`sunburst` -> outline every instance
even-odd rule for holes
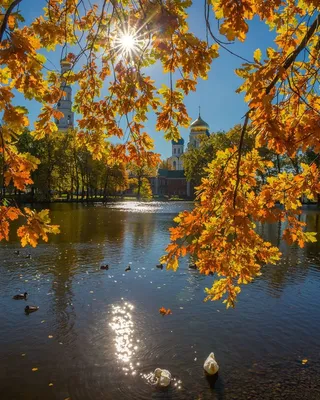
[[[130,59],[130,60],[136,55],[142,52],[146,45],[146,41],[141,34],[133,29],[129,29],[126,31],[122,31],[118,33],[114,40],[114,48],[119,55],[123,58]]]

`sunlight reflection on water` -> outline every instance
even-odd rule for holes
[[[109,325],[115,334],[115,339],[114,339],[116,351],[115,354],[117,359],[125,364],[122,368],[126,376],[130,371],[132,375],[136,374],[135,366],[134,365],[132,359],[136,354],[138,347],[139,339],[135,340],[134,337],[134,324],[131,312],[135,308],[131,303],[124,302],[123,305],[112,305],[112,321]],[[135,365],[139,366],[139,362]]]
[[[173,202],[169,204],[167,203],[154,201],[150,202],[144,202],[129,201],[125,202],[111,203],[106,207],[119,210],[120,211],[126,212],[143,213],[172,213],[177,214],[176,206]]]
[[[111,207],[122,211],[136,212],[147,213],[152,213],[163,208],[163,206],[161,202],[144,203],[131,201],[130,202],[118,203],[112,204]]]
[[[115,356],[123,364],[122,369],[125,375],[130,375],[134,376],[137,375],[137,368],[140,366],[140,362],[134,362],[135,357],[136,358],[139,347],[140,340],[134,337],[135,329],[135,325],[131,311],[134,310],[134,306],[130,303],[124,302],[121,304],[112,304],[112,319],[109,324],[115,335],[114,341],[115,347]],[[142,372],[138,375],[148,384],[154,386],[158,383],[155,377],[154,372],[142,373]],[[172,378],[171,385],[174,389],[182,390],[182,381],[177,378]]]

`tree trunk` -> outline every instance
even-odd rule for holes
[[[104,185],[103,194],[103,201],[106,201],[107,195],[107,188],[109,175],[107,173]]]
[[[142,180],[140,175],[138,178],[138,184],[137,195],[137,199],[140,200],[141,198],[141,192]]]
[[[72,202],[73,199],[74,185],[73,172],[72,170],[71,181],[71,187],[70,198]]]

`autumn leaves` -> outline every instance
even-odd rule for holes
[[[317,154],[320,148],[319,135],[320,131],[319,118],[320,106],[318,94],[315,90],[315,80],[319,75],[319,48],[315,33],[319,28],[319,10],[315,1],[303,1],[296,6],[288,2],[280,9],[280,1],[260,2],[249,0],[238,2],[217,0],[211,1],[216,18],[221,19],[220,32],[230,40],[238,39],[244,42],[249,26],[247,22],[258,15],[276,34],[277,49],[267,48],[265,60],[259,48],[253,54],[254,62],[245,64],[235,72],[245,80],[237,92],[244,92],[249,108],[242,131],[238,147],[217,152],[215,160],[207,166],[207,173],[198,189],[197,203],[194,211],[181,213],[175,221],[179,224],[171,230],[171,243],[167,248],[167,255],[161,259],[174,269],[178,268],[178,258],[188,253],[196,257],[198,270],[203,273],[214,272],[219,279],[207,291],[207,299],[217,300],[223,297],[227,306],[234,306],[236,298],[241,290],[240,285],[248,283],[261,273],[261,265],[274,264],[280,257],[279,250],[261,237],[256,230],[256,222],[286,221],[287,225],[282,237],[290,244],[296,243],[302,248],[306,242],[315,242],[315,233],[304,232],[305,224],[299,220],[302,196],[314,201],[320,191],[319,171],[315,163],[301,164],[294,174],[284,170],[262,182],[260,176],[271,163],[259,156],[259,149],[264,146],[279,155],[294,157],[297,153],[312,148]],[[242,155],[242,141],[245,134],[254,139],[255,149]],[[310,25],[299,20],[305,16],[309,18]],[[300,53],[304,53],[302,61]]]
[[[99,160],[106,160],[109,167],[120,162],[156,165],[159,156],[153,153],[153,142],[144,125],[150,111],[156,114],[156,129],[163,132],[167,139],[178,139],[180,128],[190,122],[183,97],[195,90],[199,79],[206,79],[213,60],[219,56],[218,49],[224,43],[212,34],[208,9],[206,13],[205,25],[215,43],[200,39],[190,31],[188,24],[189,1],[177,1],[103,2],[101,8],[85,2],[48,0],[44,13],[27,26],[22,21],[19,11],[9,20],[13,10],[9,1],[2,2],[0,57],[0,110],[3,114],[3,123],[0,129],[0,145],[3,186],[11,184],[20,189],[31,183],[30,174],[39,162],[27,154],[20,154],[14,145],[28,123],[27,109],[13,105],[14,92],[19,91],[28,99],[35,99],[43,105],[35,125],[34,138],[38,139],[55,132],[58,128],[52,119],[61,117],[54,107],[62,95],[61,82],[72,85],[77,82],[79,89],[75,97],[74,109],[80,116],[75,133],[79,142]],[[209,0],[206,5],[220,23],[220,33],[230,40],[245,41],[250,21],[257,16],[275,33],[275,46],[267,49],[265,53],[257,48],[251,60],[235,71],[244,80],[237,92],[243,92],[248,107],[238,146],[217,153],[215,160],[208,165],[205,177],[199,187],[196,207],[191,213],[182,213],[176,221],[178,225],[171,230],[171,243],[163,260],[172,269],[178,268],[178,259],[188,253],[196,257],[199,271],[206,274],[215,273],[222,278],[207,292],[209,300],[224,297],[228,306],[233,306],[241,285],[250,282],[260,274],[261,265],[277,262],[280,255],[279,250],[258,236],[254,223],[280,219],[289,223],[283,235],[286,241],[303,246],[305,242],[315,240],[314,234],[304,232],[304,225],[298,220],[301,195],[313,200],[320,191],[318,170],[315,164],[303,165],[294,174],[282,171],[262,183],[258,174],[269,166],[259,154],[262,145],[279,155],[291,157],[311,149],[318,155],[320,149],[319,98],[318,90],[320,65],[318,32],[320,19],[318,0],[302,0],[297,4],[293,2],[245,0],[240,2],[229,0]],[[111,35],[124,30],[125,24],[133,28],[149,42],[142,52],[121,58],[112,46]],[[57,228],[51,226],[47,215],[34,213],[30,210],[24,212],[28,222],[19,232],[24,244],[35,245],[39,238],[47,239],[47,233],[57,233]],[[54,71],[45,71],[45,58],[38,52],[42,49],[53,50],[59,45],[70,50],[63,53],[73,65],[72,70],[62,76]],[[2,205],[1,238],[8,238],[9,223],[21,213]],[[158,62],[169,79],[160,89],[148,74],[148,69]],[[244,155],[241,144],[245,133],[255,142],[254,149]]]
[[[16,207],[4,206],[0,206],[0,240],[9,240],[9,232],[10,222],[16,220],[20,217],[24,217],[25,221],[18,229],[17,234],[21,241],[21,245],[24,247],[28,244],[35,248],[40,238],[46,242],[48,241],[48,234],[56,234],[60,232],[58,225],[51,225],[51,221],[49,215],[49,210],[44,210],[37,212],[26,207],[23,211]]]

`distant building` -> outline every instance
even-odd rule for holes
[[[177,196],[187,198],[193,196],[193,189],[185,177],[183,165],[184,145],[184,139],[181,138],[177,141],[172,140],[172,155],[167,159],[172,169],[159,169],[156,177],[150,178],[150,182],[153,194],[161,196]],[[201,137],[204,135],[209,136],[209,126],[201,117],[199,111],[199,116],[190,126],[188,149],[195,147],[198,148],[200,144]]]
[[[175,170],[159,169],[157,177],[149,178],[153,194],[161,196],[168,196],[191,197],[190,188],[190,183],[187,181],[183,170]]]
[[[209,126],[201,117],[199,111],[199,115],[198,117],[195,121],[194,120],[190,126],[190,130],[188,148],[192,147],[197,148],[200,146],[200,139],[202,135],[210,136],[209,130]]]
[[[55,122],[57,126],[59,131],[63,131],[74,127],[74,114],[72,110],[72,90],[71,86],[66,84],[62,77],[62,83],[61,88],[65,93],[65,95],[61,97],[57,105],[57,110],[63,113],[64,117],[59,120],[55,118]],[[71,62],[63,58],[60,63],[61,67],[61,76],[71,70],[72,66]]]
[[[184,144],[184,140],[185,139],[181,138],[177,141],[171,140],[172,146],[172,156],[168,158],[168,162],[170,163],[172,169],[174,170],[183,171],[183,162]]]

